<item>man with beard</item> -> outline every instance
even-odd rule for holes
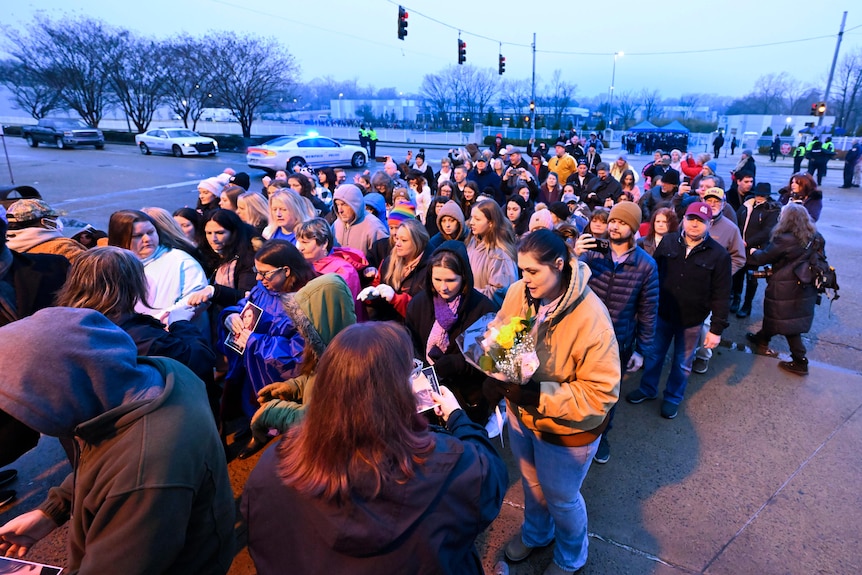
[[[584,199],[585,203],[593,210],[598,207],[604,207],[609,208],[618,202],[622,193],[622,189],[620,183],[609,175],[609,167],[607,163],[602,162],[597,165],[597,177],[592,180],[588,186],[586,196]]]
[[[643,357],[651,355],[650,347],[654,338],[658,303],[658,273],[655,261],[635,243],[635,234],[641,223],[641,209],[633,202],[623,201],[613,207],[609,213],[608,228],[610,251],[606,253],[595,251],[596,239],[587,234],[580,236],[575,245],[575,254],[589,266],[592,273],[588,285],[605,305],[611,317],[620,352],[621,370],[637,371],[643,364]],[[603,465],[610,459],[610,451],[607,435],[611,429],[616,406],[610,410],[608,425],[601,437],[594,461]]]
[[[637,404],[658,398],[658,387],[664,360],[672,340],[674,351],[660,412],[662,417],[673,420],[677,415],[679,405],[683,399],[703,323],[707,316],[712,313],[711,327],[704,340],[704,348],[713,349],[720,341],[722,332],[728,325],[728,312],[731,287],[731,262],[728,252],[708,235],[713,214],[710,205],[697,201],[687,209],[680,231],[665,235],[654,254],[659,274],[659,304],[656,333],[650,353],[644,356],[644,372],[639,388],[626,395],[628,403]]]

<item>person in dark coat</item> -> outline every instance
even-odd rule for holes
[[[565,183],[573,186],[575,194],[580,198],[586,198],[586,191],[592,179],[596,177],[593,173],[589,171],[585,159],[579,159],[577,162],[577,169],[576,173],[569,177]]]
[[[825,176],[827,171],[828,161],[832,155],[824,149],[822,144],[819,140],[815,140],[812,144],[807,156],[809,160],[807,172],[813,176],[816,172],[816,179],[818,186],[822,184],[822,180]]]
[[[843,173],[843,183],[840,187],[845,189],[853,187],[853,178],[855,166],[856,164],[862,156],[862,149],[860,149],[860,144],[858,140],[854,140],[850,149],[846,152]]]
[[[753,248],[761,249],[767,245],[772,230],[778,222],[782,206],[772,198],[770,184],[766,182],[760,182],[755,188],[753,197],[746,200],[737,213],[737,219],[747,252]],[[750,316],[752,303],[757,289],[757,279],[748,274],[757,267],[748,263],[733,276],[732,299],[738,302],[741,298],[744,283],[746,287],[744,300],[736,313],[737,317],[744,318]]]
[[[598,207],[604,207],[609,208],[618,201],[623,192],[620,183],[610,175],[608,163],[602,162],[597,165],[597,177],[592,180],[588,186],[585,198],[583,198],[588,207],[592,210]]]
[[[432,395],[445,422],[446,430],[431,429],[423,416],[416,413],[417,403],[411,388],[413,347],[405,328],[390,323],[368,322],[345,327],[328,345],[317,366],[317,385],[307,405],[303,425],[292,427],[277,446],[265,451],[245,486],[241,507],[248,526],[248,549],[260,575],[274,575],[288,572],[299,575],[324,573],[362,575],[385,573],[433,573],[443,575],[482,575],[483,567],[474,542],[499,513],[508,483],[507,469],[482,427],[469,420],[452,393],[443,385],[439,395]]]
[[[488,186],[494,190],[494,198],[497,203],[501,205],[505,202],[505,195],[502,190],[502,179],[488,165],[487,159],[483,156],[479,156],[476,161],[474,169],[468,173],[467,178],[469,180],[475,181],[480,190],[485,190]]]
[[[763,249],[751,248],[749,258],[752,264],[757,266],[772,265],[772,274],[768,277],[765,296],[763,326],[757,334],[747,333],[747,339],[754,344],[756,353],[769,354],[768,345],[773,335],[784,335],[789,345],[792,361],[779,361],[779,367],[794,374],[803,375],[808,374],[808,362],[801,334],[808,332],[812,325],[818,296],[809,265],[812,251],[825,252],[825,239],[819,234],[804,207],[795,203],[791,203],[783,208],[778,223],[773,230],[769,244]]]
[[[680,181],[678,172],[671,170],[662,176],[659,184],[644,192],[641,198],[640,203],[644,220],[651,219],[653,211],[663,207],[668,207],[673,208],[673,202],[678,193]]]
[[[789,185],[779,191],[779,202],[783,205],[793,202],[802,204],[806,209],[814,222],[818,221],[822,211],[823,203],[822,201],[823,197],[822,191],[817,188],[814,178],[809,174],[799,173],[792,176]]]
[[[770,147],[770,162],[777,162],[777,156],[781,154],[781,143],[780,136],[776,135]]]
[[[720,132],[713,141],[714,154],[712,155],[716,158],[720,158],[720,151],[725,142],[725,140],[722,132]]]
[[[449,387],[472,420],[483,425],[487,420],[491,409],[482,392],[482,385],[486,375],[466,362],[456,342],[456,338],[483,315],[497,311],[498,307],[486,297],[473,288],[473,275],[464,243],[456,240],[443,242],[432,255],[427,266],[428,272],[425,289],[413,298],[408,306],[405,323],[411,333],[414,346],[415,357],[422,359],[426,365],[433,365],[441,384]]]

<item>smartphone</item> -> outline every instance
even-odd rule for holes
[[[607,254],[610,252],[610,244],[609,240],[601,238],[593,238],[596,243],[596,247],[586,248],[591,251],[595,251],[600,253]]]
[[[691,177],[687,176],[684,176],[682,180],[685,183],[690,185],[691,183]]]

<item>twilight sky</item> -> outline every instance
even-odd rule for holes
[[[530,78],[531,70],[531,44],[533,31],[537,34],[536,66],[539,86],[560,68],[565,80],[578,84],[577,98],[606,93],[611,82],[614,52],[625,52],[616,65],[615,93],[659,88],[663,97],[693,92],[740,96],[749,91],[760,74],[784,72],[824,89],[843,10],[849,10],[841,55],[862,47],[862,5],[856,0],[838,0],[828,3],[793,0],[726,0],[678,3],[629,0],[601,3],[548,2],[417,0],[402,3],[410,14],[407,40],[399,41],[396,34],[398,5],[387,0],[285,0],[267,3],[244,0],[8,0],[0,5],[0,24],[25,27],[40,9],[56,19],[75,12],[159,38],[182,32],[198,35],[214,29],[277,37],[299,61],[304,81],[328,75],[338,79],[358,78],[359,84],[395,88],[406,93],[416,92],[423,75],[456,63],[458,28],[467,46],[468,63],[496,70],[500,42],[507,61],[506,79]],[[784,44],[719,51],[698,51],[766,44]]]

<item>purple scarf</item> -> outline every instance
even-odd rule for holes
[[[434,306],[435,320],[429,335],[426,347],[426,358],[431,365],[435,362],[428,355],[429,351],[436,347],[445,353],[449,346],[448,332],[454,325],[458,319],[457,312],[460,303],[461,295],[446,303],[441,297],[435,295],[433,299]]]

